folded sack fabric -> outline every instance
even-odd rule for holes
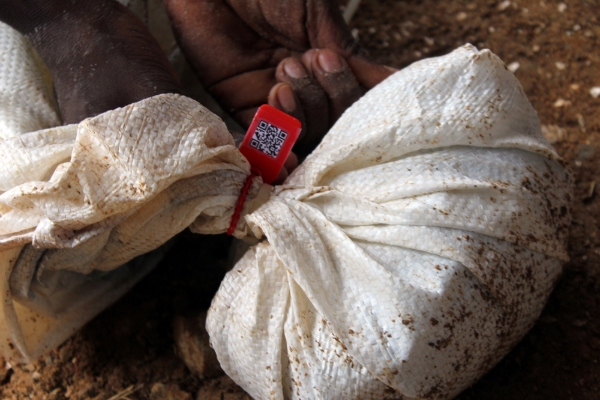
[[[267,239],[249,250],[226,277],[212,303],[206,324],[223,370],[256,399],[447,399],[455,396],[498,362],[531,327],[540,313],[567,258],[566,240],[569,224],[570,179],[558,157],[541,134],[539,119],[514,76],[494,54],[467,45],[446,56],[420,61],[386,79],[348,109],[315,150],[264,205],[246,217],[252,232]]]
[[[227,230],[240,191],[250,171],[248,163],[238,151],[229,132],[221,120],[194,100],[178,95],[161,95],[85,120],[78,125],[56,126],[60,123],[48,76],[28,42],[8,26],[0,23],[0,248],[1,291],[0,324],[0,349],[3,356],[14,361],[30,361],[63,341],[86,322],[117,299],[155,265],[160,257],[161,249],[129,263],[135,257],[156,249],[190,224],[196,232],[221,233]],[[250,206],[261,185],[259,177],[250,189],[246,208]]]

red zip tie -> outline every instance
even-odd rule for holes
[[[301,123],[293,117],[268,105],[263,105],[258,110],[253,119],[242,143],[239,148],[240,152],[244,155],[250,164],[252,170],[260,174],[264,183],[269,184],[276,180],[290,153],[301,131]]]
[[[234,210],[234,214],[232,216],[231,223],[226,233],[229,235],[232,235],[236,228],[241,214],[242,209],[246,199],[248,192],[253,180],[257,175],[252,172],[248,177],[243,187],[239,196]]]
[[[264,183],[269,184],[276,179],[301,131],[301,123],[293,117],[268,105],[262,105],[257,111],[239,148],[240,152],[245,156],[249,163],[253,172],[249,175],[238,199],[227,234],[232,235],[237,225],[249,189],[254,177],[261,176]]]

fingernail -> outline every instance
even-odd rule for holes
[[[283,84],[277,91],[277,99],[281,105],[284,110],[289,113],[293,112],[296,108],[296,104],[294,94],[290,86]]]
[[[303,78],[307,76],[307,74],[305,70],[302,65],[298,61],[294,60],[289,60],[284,63],[283,68],[286,74],[292,78],[297,79]]]
[[[333,73],[340,72],[343,68],[341,61],[338,55],[332,51],[326,50],[319,51],[318,60],[319,64],[324,71],[329,73]]]

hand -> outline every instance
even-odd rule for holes
[[[304,156],[313,149],[327,131],[343,113],[349,107],[364,94],[365,88],[360,84],[344,58],[332,50],[323,49],[321,50],[309,50],[300,58],[292,57],[284,59],[277,67],[276,78],[278,82],[271,90],[269,94],[269,104],[298,118],[306,128],[307,134],[300,138],[295,150]]]
[[[288,112],[304,115],[304,147],[309,148],[309,143],[320,139],[345,108],[353,102],[364,91],[389,76],[393,70],[373,62],[359,49],[340,13],[335,0],[164,0],[180,44],[203,84],[232,115],[245,126],[249,125],[257,107],[266,103],[270,92],[272,100],[281,97],[280,105]],[[285,109],[284,98],[292,98],[285,86],[276,86],[277,82],[289,84],[296,94],[297,110]],[[339,54],[341,67],[336,66],[332,54]],[[312,50],[326,48],[335,52]],[[296,61],[288,60],[292,56]]]
[[[66,0],[11,0],[3,2],[0,8],[0,21],[7,23],[28,37],[37,51],[49,68],[52,75],[64,124],[76,123],[104,112],[133,103],[152,96],[164,93],[177,93],[181,91],[169,62],[158,44],[144,25],[130,10],[113,0],[96,0],[92,2],[73,2]],[[286,163],[276,183],[282,183],[289,171],[297,166],[297,158],[292,153]]]
[[[49,68],[52,75],[62,117],[64,124],[77,123],[86,118],[163,93],[179,93],[180,89],[171,66],[164,53],[141,21],[125,7],[113,0],[76,1],[64,0],[2,0],[0,4],[0,20],[10,25],[28,37],[43,60]]]

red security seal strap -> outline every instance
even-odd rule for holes
[[[239,149],[250,163],[252,173],[247,180],[238,199],[227,234],[232,235],[235,229],[249,189],[253,179],[257,175],[262,177],[264,183],[270,184],[277,178],[282,168],[301,132],[301,122],[293,117],[268,105],[263,105],[257,111]]]

